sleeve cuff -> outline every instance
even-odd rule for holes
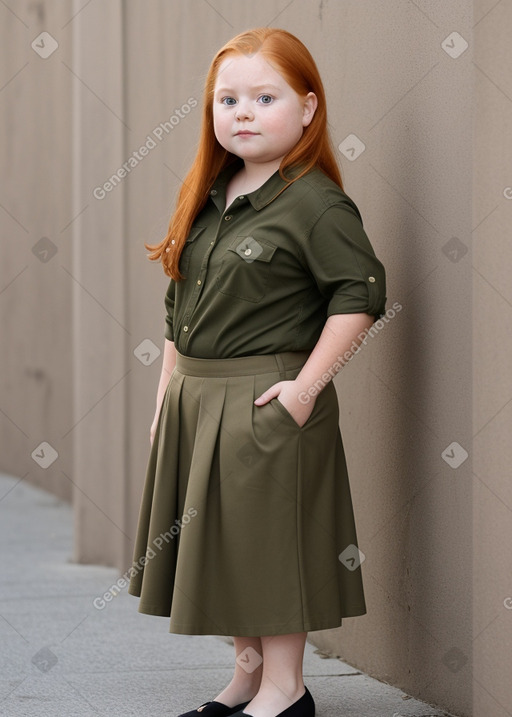
[[[386,309],[385,280],[384,275],[376,277],[377,271],[372,274],[364,277],[364,282],[366,289],[363,288],[362,282],[358,282],[353,288],[353,294],[348,288],[342,293],[334,293],[329,302],[327,308],[327,317],[334,314],[357,313],[366,313],[373,316],[375,321],[383,316]]]

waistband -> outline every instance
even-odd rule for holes
[[[278,371],[282,372],[302,367],[307,360],[311,352],[307,350],[303,351],[283,352],[268,354],[219,359],[201,358],[182,355],[176,350],[176,370],[186,375],[210,377],[222,377],[239,376],[269,373]]]

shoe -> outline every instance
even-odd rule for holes
[[[248,703],[248,701],[239,704],[233,707],[229,707],[221,703],[214,700],[202,704],[198,708],[180,715],[177,717],[229,717],[237,712],[240,712]]]
[[[288,708],[278,714],[276,717],[314,717],[315,713],[315,704],[312,696],[307,687],[306,686],[304,695],[300,698]],[[244,712],[243,709],[235,713],[231,717],[253,717],[248,713]]]

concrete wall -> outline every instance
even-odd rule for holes
[[[191,97],[200,100],[208,64],[219,45],[241,30],[258,25],[281,26],[298,35],[313,52],[326,86],[332,135],[337,146],[354,133],[366,147],[353,161],[339,153],[346,189],[360,207],[368,233],[388,272],[388,307],[401,306],[335,380],[363,562],[368,615],[346,620],[340,629],[310,633],[311,643],[408,692],[459,715],[506,716],[512,699],[507,673],[511,647],[510,510],[508,418],[512,386],[506,354],[512,296],[508,280],[511,165],[512,78],[508,38],[512,25],[512,6],[506,1],[339,0],[243,3],[201,0],[121,3],[26,2],[0,7],[6,61],[1,75],[2,166],[9,181],[2,199],[2,261],[0,265],[0,313],[4,337],[0,378],[0,468],[73,500],[75,511],[75,560],[129,567],[147,455],[164,339],[164,294],[168,281],[159,266],[147,261],[143,241],[156,242],[164,236],[176,192],[194,154],[199,124],[199,105],[177,121]],[[143,145],[157,127],[172,120],[172,125],[114,189],[98,199],[94,192]],[[59,43],[52,55],[50,37],[30,46],[43,30]]]
[[[512,56],[510,50],[510,34],[512,26],[512,3],[498,3],[481,0],[475,4],[474,49],[474,82],[473,249],[473,536],[473,594],[474,714],[504,717],[512,712],[512,689],[509,676],[512,651],[512,496],[511,467],[512,459],[511,426],[512,373],[511,369],[512,290],[510,279],[512,260],[511,228],[512,224]]]
[[[442,457],[448,447],[455,442],[454,460],[464,450],[471,452],[471,346],[472,326],[470,253],[471,227],[472,158],[471,153],[472,47],[455,60],[440,45],[454,29],[470,41],[472,22],[471,3],[350,3],[350,13],[337,12],[328,25],[342,28],[329,52],[342,54],[342,62],[329,64],[344,75],[328,80],[335,93],[334,134],[338,140],[354,132],[367,147],[355,162],[343,162],[346,186],[360,205],[368,232],[387,265],[389,306],[398,301],[402,308],[336,379],[341,409],[340,423],[346,447],[355,505],[368,607],[367,616],[346,621],[341,629],[311,635],[312,641],[387,681],[457,714],[472,715],[472,508],[471,455],[455,470]],[[350,16],[349,35],[344,32],[343,17]]]
[[[68,68],[71,63],[70,29],[62,30],[70,16],[71,3],[51,3],[15,2],[1,8],[2,60],[0,73],[1,153],[2,193],[0,213],[1,231],[0,292],[1,353],[0,358],[0,458],[2,471],[22,477],[69,500],[73,494],[73,440],[71,430],[73,423],[72,296],[75,279],[72,272],[71,133],[73,75]],[[41,58],[51,46],[38,36],[48,28],[53,28],[59,48],[46,59]],[[59,458],[49,465],[56,452]],[[40,445],[47,442],[53,450]],[[35,50],[30,46],[36,40]]]

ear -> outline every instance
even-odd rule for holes
[[[303,101],[303,114],[302,123],[304,127],[308,126],[311,122],[314,116],[318,103],[317,97],[313,92],[309,92],[306,96]]]

